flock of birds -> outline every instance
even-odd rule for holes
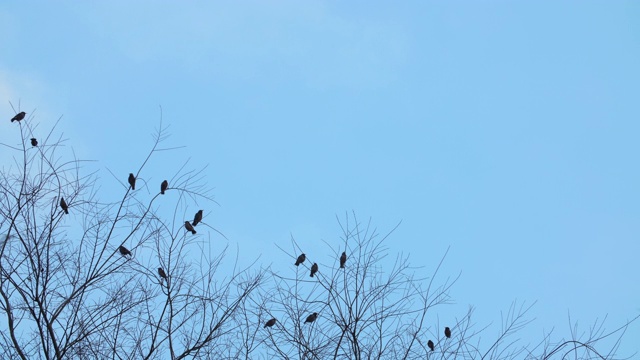
[[[339,259],[340,263],[340,268],[345,268],[347,257],[346,252],[342,252],[342,253]],[[314,312],[306,318],[305,323],[312,323],[318,318],[318,313]],[[298,256],[294,265],[298,266],[303,263],[306,259],[306,254],[303,253]],[[271,328],[276,324],[277,320],[276,318],[272,318],[264,324],[264,328]],[[314,276],[318,271],[318,263],[313,263],[310,270],[310,277],[314,277]],[[428,340],[427,345],[431,351],[435,351],[435,344],[432,340]],[[445,327],[444,332],[446,338],[451,338],[451,331],[449,327]]]
[[[195,215],[193,222],[185,221],[185,229],[193,234],[197,233],[194,228],[197,224],[201,222],[203,217],[203,210],[198,210]],[[122,256],[133,256],[130,250],[123,245],[118,246],[118,250]],[[134,174],[130,173],[128,178],[128,182],[132,191],[135,190],[136,178]],[[157,267],[158,274],[162,280],[167,280],[168,276],[162,267]],[[60,206],[65,213],[65,214],[69,214],[68,210],[68,206],[66,202],[63,197],[61,197]],[[161,184],[160,188],[160,192],[163,196],[168,188],[168,181],[164,180]]]
[[[185,221],[184,225],[185,229],[193,234],[197,233],[194,227],[203,220],[203,210],[199,210],[194,217],[193,222]],[[131,190],[135,190],[136,178],[134,174],[130,172],[128,180]],[[121,244],[118,249],[122,256],[132,256],[131,251]],[[340,263],[340,268],[345,268],[347,257],[346,252],[343,251],[339,259]],[[318,313],[314,312],[307,317],[304,323],[312,323],[318,318]],[[60,206],[64,213],[69,214],[68,205],[62,196],[60,202]],[[11,122],[24,120],[26,112],[20,112],[11,119]],[[162,267],[158,267],[157,271],[161,279],[168,280],[168,276]],[[306,260],[306,255],[303,253],[298,256],[294,265],[298,266]],[[317,263],[313,263],[310,269],[310,277],[314,277],[319,268]],[[272,327],[277,323],[277,318],[272,318],[264,324],[264,328]],[[161,194],[164,195],[169,185],[166,179],[160,185]],[[449,327],[445,327],[444,333],[447,338],[451,338],[451,331]],[[429,340],[427,344],[430,350],[434,352],[435,346],[433,341]],[[32,147],[38,146],[38,142],[36,138],[30,138]]]
[[[199,210],[195,215],[193,222],[185,221],[184,225],[187,231],[189,231],[193,234],[197,233],[194,227],[203,220],[203,210]],[[59,205],[65,214],[69,214],[69,207],[63,196],[62,198],[61,196]],[[123,245],[120,245],[118,250],[122,256],[132,256],[132,252]],[[27,112],[20,112],[11,118],[11,122],[17,121],[19,122],[25,118]],[[134,174],[130,172],[128,180],[131,190],[135,190],[136,178]],[[161,194],[164,195],[169,185],[167,180],[164,180],[160,185]],[[160,266],[158,269],[158,275],[163,279],[167,281],[168,277],[165,271]],[[32,138],[30,140],[33,147],[38,146],[38,142],[36,138]]]
[[[318,318],[318,313],[314,312],[307,317],[304,323],[312,323]],[[306,259],[306,254],[303,253],[298,256],[294,265],[298,266],[303,263]],[[310,270],[310,277],[313,277],[317,273],[319,268],[317,263],[313,263]],[[340,259],[340,268],[345,268],[345,265],[347,258],[346,252],[342,252]],[[264,328],[271,327],[275,325],[277,321],[277,318],[272,318],[264,324]]]
[[[195,235],[197,232],[194,228],[197,224],[201,222],[203,217],[203,210],[198,210],[195,215],[193,222],[185,221],[184,225],[185,229]],[[136,178],[134,174],[130,173],[128,178],[128,182],[132,191],[135,190]],[[121,244],[118,249],[121,255],[126,256],[132,256],[132,252]],[[162,267],[157,268],[158,274],[162,280],[168,280],[168,276]],[[167,180],[163,180],[160,186],[160,192],[163,196],[169,185]],[[63,198],[61,198],[61,207],[62,205]]]
[[[11,122],[24,120],[23,119],[25,118],[26,114],[25,112],[21,112],[17,114],[11,119]],[[32,146],[34,147],[38,146],[38,142],[36,138],[31,138],[30,141]]]

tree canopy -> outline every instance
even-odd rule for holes
[[[556,338],[552,332],[532,341],[519,339],[519,331],[529,324],[532,305],[515,301],[498,322],[498,336],[491,339],[482,336],[487,327],[478,327],[472,318],[474,308],[458,316],[454,323],[440,324],[435,315],[453,301],[449,293],[459,276],[447,277],[440,272],[447,253],[433,269],[412,266],[408,255],[397,254],[389,240],[396,228],[380,233],[370,219],[363,221],[355,212],[336,217],[342,236],[323,242],[331,257],[310,253],[306,243],[291,237],[289,246],[275,244],[283,255],[269,263],[254,262],[243,268],[228,248],[213,252],[210,237],[225,237],[207,217],[207,205],[216,204],[202,170],[191,170],[178,162],[176,173],[150,173],[148,164],[170,149],[161,147],[168,134],[161,122],[142,164],[130,164],[131,172],[102,179],[94,172],[86,172],[85,162],[64,152],[67,141],[57,131],[58,124],[45,134],[24,111],[10,118],[16,143],[1,145],[13,161],[3,165],[1,173],[0,220],[0,329],[0,358],[7,359],[357,359],[547,359],[579,358],[618,359],[633,354],[616,354],[625,331],[635,318],[609,332],[600,321],[585,332],[572,328],[569,336]],[[118,191],[101,191],[103,181],[116,182]]]

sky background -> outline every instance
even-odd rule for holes
[[[335,218],[353,210],[363,222],[370,218],[383,234],[402,221],[388,244],[392,253],[409,253],[419,275],[430,276],[437,262],[450,247],[443,271],[448,276],[462,276],[451,292],[456,304],[438,309],[439,322],[451,322],[474,304],[476,324],[499,327],[500,315],[514,301],[538,302],[530,314],[537,319],[520,337],[533,344],[555,326],[556,337],[569,334],[568,313],[585,332],[596,320],[606,317],[609,330],[640,314],[639,257],[640,249],[640,1],[349,1],[295,1],[173,2],[163,1],[55,2],[3,1],[0,5],[0,115],[0,143],[15,143],[10,102],[34,116],[44,130],[63,114],[59,127],[78,158],[97,160],[103,193],[124,191],[108,171],[122,175],[121,182],[144,161],[160,119],[160,105],[171,135],[166,146],[186,146],[153,160],[144,176],[154,188],[165,176],[162,171],[174,174],[189,157],[189,167],[202,168],[218,204],[205,209],[205,221],[222,231],[248,262],[259,256],[263,265],[284,257],[276,245],[289,249],[291,235],[308,250],[330,254],[322,240],[338,243],[340,229]],[[620,354],[629,355],[640,350],[640,322],[628,331]]]

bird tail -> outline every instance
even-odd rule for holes
[[[192,230],[192,234],[196,234],[198,232],[196,230]]]
[[[68,208],[67,210],[65,207],[64,212],[65,210],[65,214],[69,214]]]
[[[162,193],[160,194],[164,195],[165,194],[164,190],[160,192]]]

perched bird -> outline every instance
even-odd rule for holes
[[[432,340],[429,340],[427,344],[431,351],[434,351],[435,346]]]
[[[17,114],[11,119],[11,122],[18,121],[19,121],[23,120],[26,114],[25,112],[21,112]]]
[[[317,263],[314,263],[311,268],[310,277],[314,277],[314,274],[318,271],[318,267]]]
[[[298,257],[296,261],[295,266],[299,266],[299,264],[303,263],[306,259],[306,255],[303,253],[299,256]]]
[[[448,338],[452,337],[451,336],[451,331],[449,327],[445,327],[444,332],[445,336]]]
[[[192,234],[196,234],[196,230],[194,229],[192,225],[189,221],[185,221],[185,226],[186,230],[192,232]]]
[[[167,191],[168,186],[168,182],[169,181],[165,180],[161,183],[161,194],[163,194],[164,196],[166,189]]]
[[[314,313],[310,315],[306,318],[305,323],[311,323],[315,321],[317,319],[318,313],[314,312]]]
[[[63,197],[61,197],[60,203],[60,207],[62,208],[65,213],[65,214],[69,214],[68,210],[68,206]]]
[[[273,318],[269,320],[265,323],[264,328],[268,327],[272,327],[274,324],[275,326],[276,320],[277,322],[276,318]]]
[[[160,267],[158,269],[158,273],[161,278],[166,279],[167,279],[167,275],[164,270]]]
[[[128,178],[128,182],[130,185],[132,190],[135,190],[135,186],[136,178],[133,173],[130,173]]]
[[[121,245],[118,249],[121,255],[125,256],[130,255],[128,256],[132,256],[132,253],[125,247]]]
[[[340,268],[344,268],[347,258],[346,252],[343,252],[340,258]]]
[[[34,147],[38,146],[38,142],[36,138],[32,138],[30,139],[31,141],[31,145]]]
[[[194,219],[192,225],[195,226],[202,221],[203,214],[203,210],[200,210],[195,214]]]

